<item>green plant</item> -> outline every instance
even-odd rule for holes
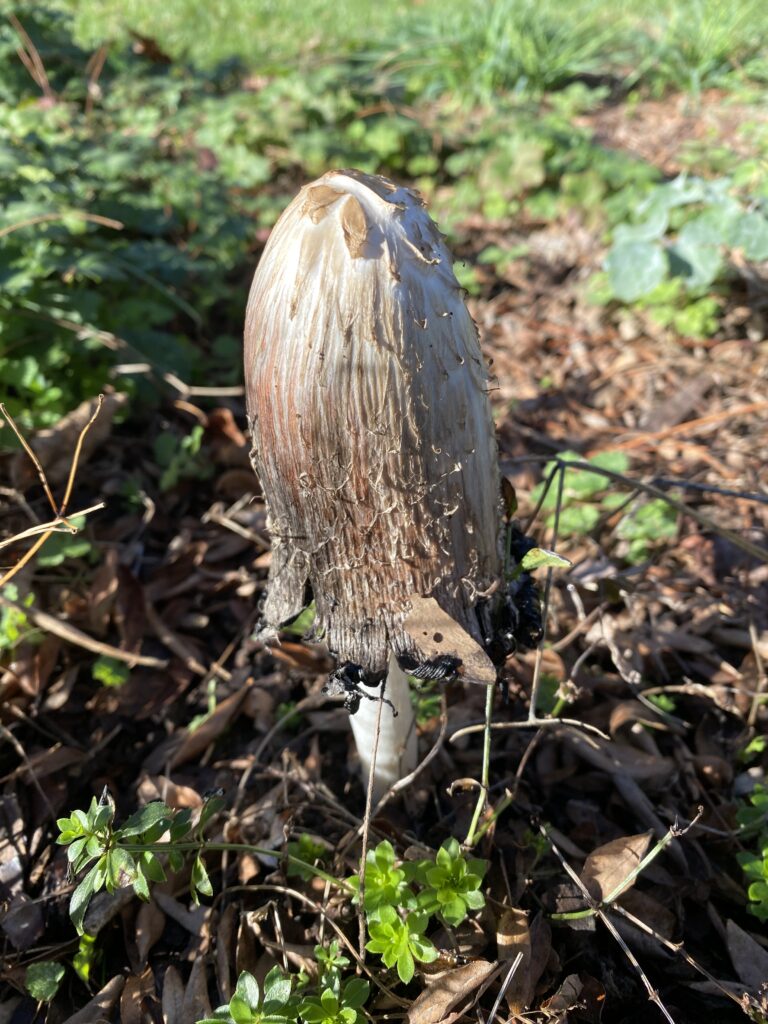
[[[339,987],[325,987],[316,995],[305,996],[299,1007],[299,1014],[306,1024],[362,1024],[366,1019],[362,1009],[369,995],[369,982],[353,977],[341,983]]]
[[[121,687],[130,677],[130,669],[125,663],[109,656],[102,655],[97,658],[91,669],[92,678],[103,685],[109,687]]]
[[[674,537],[677,532],[677,511],[662,499],[651,499],[636,504],[620,520],[616,529],[616,535],[629,543],[625,559],[632,564],[637,564],[648,558],[654,545],[660,541]]]
[[[431,914],[437,914],[451,926],[457,926],[465,920],[470,910],[478,910],[484,906],[485,900],[480,888],[487,863],[478,858],[465,858],[456,839],[452,838],[442,844],[433,861],[421,861],[414,873],[414,880],[419,881],[424,887],[417,897],[417,905],[421,911]]]
[[[30,592],[20,601],[21,608],[0,605],[0,653],[4,650],[12,651],[21,641],[28,642],[38,636],[29,624],[28,616],[24,613],[23,608],[30,608],[34,602],[34,594]],[[11,601],[19,603],[19,592],[15,583],[9,582],[3,588],[3,593]]]
[[[46,961],[40,961],[27,967],[25,978],[25,985],[30,995],[35,999],[42,1002],[50,1002],[55,996],[65,973],[65,967],[58,962]]]
[[[374,918],[368,917],[368,930],[371,937],[366,944],[366,950],[380,954],[386,967],[396,967],[400,980],[407,984],[413,978],[416,960],[425,963],[433,962],[439,955],[433,944],[423,934],[429,922],[429,915],[425,913],[409,913],[403,919],[393,906],[385,905],[379,908]]]
[[[286,872],[288,876],[295,875],[307,881],[316,875],[314,867],[322,863],[323,858],[327,852],[326,847],[321,843],[316,842],[312,837],[303,832],[297,841],[291,841],[286,844],[286,853],[292,859],[288,861]]]
[[[180,439],[168,430],[162,433],[155,439],[154,453],[157,463],[163,470],[159,483],[161,491],[171,490],[183,479],[207,479],[212,473],[212,467],[201,458],[201,449],[204,433],[202,425],[196,424],[188,435]]]
[[[651,310],[660,324],[671,323],[678,331],[711,333],[717,325],[716,314],[721,303],[709,293],[715,284],[724,280],[729,270],[727,254],[737,250],[748,260],[761,261],[768,258],[768,213],[762,203],[737,196],[729,177],[710,181],[682,175],[667,183],[653,188],[635,208],[634,222],[618,224],[613,233],[613,243],[604,262],[608,278],[595,292],[602,301],[612,298],[628,304],[640,302]]]
[[[262,992],[255,978],[249,972],[242,972],[239,977],[235,991],[228,1003],[217,1008],[212,1017],[198,1021],[197,1024],[275,1024],[288,1024],[296,1021],[297,1002],[296,997],[292,995],[292,980],[285,976],[279,967],[274,967],[266,974]]]
[[[755,851],[742,851],[737,854],[737,860],[748,883],[747,894],[749,901],[748,911],[762,921],[768,920],[768,788],[762,785],[757,785],[744,802],[736,814],[737,822],[745,836],[755,837]]]
[[[442,845],[435,858],[398,864],[392,844],[385,840],[368,852],[365,865],[363,906],[365,911],[370,939],[366,947],[369,951],[379,953],[387,967],[395,966],[401,982],[410,982],[415,970],[415,961],[429,963],[439,955],[433,944],[425,935],[431,916],[436,915],[449,926],[457,926],[465,920],[470,910],[482,909],[485,901],[480,888],[486,865],[484,861],[472,858],[466,859],[455,839],[449,839]],[[359,878],[347,879],[352,888],[359,892]]]
[[[80,935],[84,935],[84,919],[91,897],[103,888],[112,893],[119,886],[131,885],[136,895],[145,900],[149,898],[151,884],[165,881],[165,863],[172,872],[178,872],[187,861],[191,860],[190,893],[196,903],[201,895],[210,896],[213,890],[203,859],[205,854],[216,851],[248,851],[273,856],[273,851],[251,845],[205,840],[204,832],[211,819],[221,811],[225,803],[219,795],[213,794],[205,800],[195,820],[190,809],[173,810],[161,801],[151,802],[131,816],[117,829],[114,824],[115,804],[105,795],[99,803],[93,798],[88,811],[75,810],[69,817],[58,819],[59,836],[55,842],[68,847],[67,855],[72,875],[89,868],[73,892],[70,903],[70,917]],[[289,863],[350,891],[352,887],[335,878],[316,865],[302,861],[287,851],[286,856]]]

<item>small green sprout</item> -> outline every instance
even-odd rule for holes
[[[379,908],[375,919],[368,918],[368,927],[370,938],[366,945],[368,951],[380,954],[386,967],[396,966],[399,979],[405,983],[411,982],[415,972],[415,961],[426,963],[434,961],[439,955],[437,950],[429,939],[423,935],[429,922],[429,913],[409,913],[404,920],[398,914],[394,907],[384,905]]]

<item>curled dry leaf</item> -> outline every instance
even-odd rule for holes
[[[592,897],[599,902],[612,895],[616,896],[632,886],[636,880],[633,873],[647,852],[654,833],[650,831],[640,834],[619,838],[601,846],[588,855],[580,877]]]
[[[192,787],[175,783],[163,774],[154,776],[145,776],[141,781],[138,787],[138,795],[141,803],[145,804],[155,800],[161,800],[174,809],[190,808],[195,809],[201,807],[203,802],[202,796]]]
[[[478,960],[442,974],[433,981],[415,1000],[406,1014],[407,1024],[438,1024],[449,1019],[456,1019],[450,1013],[465,1000],[498,969],[498,965],[484,960]]]

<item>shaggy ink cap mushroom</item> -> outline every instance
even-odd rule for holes
[[[392,653],[407,667],[434,660],[440,634],[413,627],[413,601],[423,598],[482,645],[484,638],[476,606],[497,585],[501,573],[500,486],[496,443],[488,396],[489,374],[445,242],[417,194],[380,176],[346,170],[330,172],[304,188],[280,217],[269,238],[250,291],[245,332],[245,377],[253,464],[263,487],[274,546],[264,616],[266,628],[275,632],[306,606],[310,592],[316,603],[316,629],[340,663],[352,663],[374,680],[387,671]]]

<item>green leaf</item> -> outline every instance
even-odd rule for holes
[[[248,971],[243,971],[239,976],[235,991],[235,995],[242,999],[251,1010],[257,1010],[259,1006],[260,996],[259,986],[255,978]],[[266,985],[265,987],[265,996],[266,994]]]
[[[193,862],[190,886],[193,898],[197,901],[197,894],[200,893],[207,896],[213,896],[213,889],[206,869],[200,856],[198,854]]]
[[[731,246],[742,250],[747,259],[758,261],[768,260],[768,218],[762,213],[754,211],[741,214],[732,225],[728,240]]]
[[[291,995],[292,986],[291,979],[285,976],[279,967],[273,967],[266,976],[264,982],[264,999],[265,1005],[270,1004],[274,1004],[282,1006],[288,1003]]]
[[[98,862],[91,868],[73,892],[70,902],[69,913],[74,926],[79,934],[83,935],[83,921],[90,900],[97,888],[97,882],[103,875],[104,868],[102,862],[106,862],[106,856],[102,856]]]
[[[60,963],[49,961],[42,961],[37,963],[30,964],[27,968],[25,978],[25,985],[30,995],[35,999],[42,1002],[49,1002],[54,998],[62,980],[65,974],[65,967]]]
[[[664,278],[668,270],[667,256],[659,245],[648,241],[628,241],[615,244],[610,251],[606,260],[606,268],[614,295],[623,302],[631,303],[653,291]]]
[[[539,548],[531,548],[526,552],[520,564],[522,569],[527,572],[535,571],[536,569],[548,567],[559,568],[569,568],[573,563],[568,559],[550,550]]]
[[[169,825],[175,813],[163,801],[152,801],[129,817],[121,827],[116,834],[121,840],[131,837],[141,835],[154,826],[162,823],[166,826],[163,830],[164,832]]]

